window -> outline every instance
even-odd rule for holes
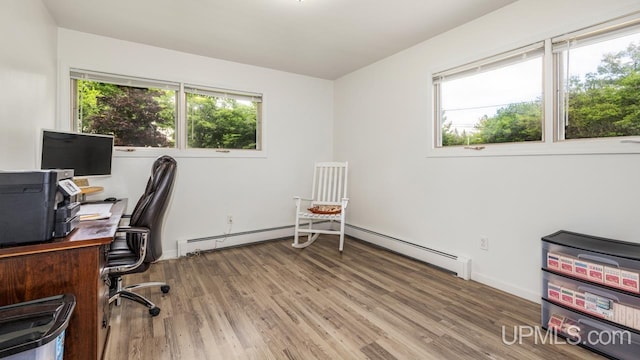
[[[430,156],[485,156],[588,153],[640,153],[640,147],[632,145],[640,143],[640,11],[610,21],[552,38],[546,39],[542,42],[433,74],[434,118],[434,130],[433,145],[428,149]],[[489,146],[497,143],[506,143],[512,146]],[[481,152],[470,152],[466,150],[484,150]]]
[[[640,19],[625,19],[613,23],[605,24],[553,39],[552,38],[556,76],[555,84],[557,96],[556,105],[557,140],[564,140],[629,136],[640,136]]]
[[[433,76],[437,147],[478,145],[482,144],[539,141],[543,140],[543,56],[544,42],[435,74]]]
[[[71,76],[73,129],[80,132],[89,133],[114,135],[114,146],[145,147],[176,147],[177,99],[180,84],[122,77],[117,77],[95,73],[72,71]]]
[[[259,149],[261,136],[258,132],[260,120],[262,97],[258,94],[245,93],[206,89],[201,87],[185,86],[187,113],[187,148],[255,149]]]
[[[245,150],[261,150],[261,129],[262,95],[260,94],[190,85],[76,70],[71,70],[72,128],[80,132],[115,135],[115,146],[155,148],[200,149]]]

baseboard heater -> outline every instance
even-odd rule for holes
[[[292,238],[294,234],[294,225],[285,226],[232,233],[177,241],[178,257],[186,256],[198,252],[245,245],[267,241],[277,240],[290,237]],[[323,223],[329,225],[329,221],[318,221],[313,224],[325,226]]]
[[[459,277],[469,281],[471,275],[471,258],[452,254],[418,245],[393,237],[352,225],[345,224],[345,233],[350,236],[417,260],[422,261],[455,273]],[[293,236],[294,225],[285,226],[211,236],[177,241],[178,257],[186,256],[198,252],[251,244],[266,241],[276,240]],[[329,221],[325,225],[332,225]]]
[[[352,225],[345,224],[345,233],[350,236],[379,246],[417,260],[422,261],[455,273],[460,278],[467,280],[471,279],[471,259],[465,256],[455,255],[418,245],[393,237]]]
[[[282,226],[273,228],[233,233],[177,241],[178,253],[178,257],[186,256],[203,251],[208,251],[223,248],[249,244],[264,241],[267,239],[272,240],[293,236],[293,226]]]

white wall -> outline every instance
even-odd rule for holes
[[[640,8],[636,0],[521,0],[505,8],[332,82],[187,54],[60,29],[56,39],[56,26],[39,0],[4,0],[0,6],[0,77],[0,169],[35,168],[38,129],[66,125],[65,108],[60,106],[56,122],[56,45],[57,41],[61,87],[66,81],[65,70],[69,67],[263,92],[265,96],[265,116],[268,153],[266,158],[198,158],[178,157],[179,174],[165,229],[165,253],[175,255],[176,240],[222,234],[227,214],[234,215],[234,232],[287,225],[292,223],[292,196],[308,191],[313,161],[331,159],[351,161],[349,223],[425,246],[472,257],[474,279],[534,300],[539,296],[540,236],[563,229],[640,242],[636,204],[640,203],[638,155],[580,155],[462,158],[426,158],[427,139],[431,136],[431,72],[459,64],[595,23]],[[96,198],[109,196],[128,197],[133,203],[144,187],[153,158],[115,158],[113,177],[93,181],[107,190]],[[481,251],[478,247],[479,236],[489,236],[490,251]],[[64,104],[64,92],[60,92],[60,104]]]
[[[267,156],[263,158],[198,158],[176,155],[178,162],[178,175],[165,224],[163,244],[165,257],[176,256],[176,241],[222,234],[227,230],[227,214],[233,215],[234,221],[232,232],[256,230],[293,224],[293,195],[306,195],[310,188],[313,162],[332,158],[333,83],[329,81],[188,54],[64,29],[59,29],[60,94],[68,94],[68,67],[163,80],[180,81],[226,88],[264,93],[263,116],[266,126],[266,138]],[[92,184],[105,186],[105,192],[93,197],[100,199],[110,195],[130,198],[130,210],[144,188],[154,157],[140,158],[121,157],[117,152],[114,160],[113,177],[92,180]],[[60,98],[59,127],[68,126],[68,98]]]
[[[640,226],[638,206],[640,202],[640,155],[583,155],[439,158],[426,157],[428,140],[432,136],[431,73],[577,29],[640,9],[640,3],[634,0],[521,0],[511,5],[337,80],[334,86],[335,97],[334,158],[350,160],[350,204],[349,223],[420,245],[471,257],[473,279],[536,301],[540,295],[540,236],[563,229],[636,242],[640,242]],[[480,236],[489,237],[489,252],[478,249]]]
[[[54,126],[56,90],[56,51],[57,27],[40,0],[3,0],[0,5],[0,68],[0,169],[26,169],[36,167],[36,145],[39,138],[38,128],[45,127],[50,128]]]

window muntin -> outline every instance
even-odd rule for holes
[[[437,143],[437,147],[478,145],[483,144],[535,141],[543,141],[543,42],[528,47],[443,72],[434,75],[434,88]]]
[[[71,69],[71,83],[72,129],[83,132],[114,135],[116,146],[155,148],[248,150],[262,150],[262,94],[212,88],[77,70]]]
[[[640,26],[636,22],[624,27],[617,26],[591,31],[585,31],[554,40],[553,45],[556,79],[555,86],[558,97],[556,101],[557,140],[564,140],[632,136],[640,136]]]

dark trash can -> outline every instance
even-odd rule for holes
[[[0,307],[0,359],[7,360],[63,360],[65,331],[67,327],[76,302],[74,294],[66,294]]]

